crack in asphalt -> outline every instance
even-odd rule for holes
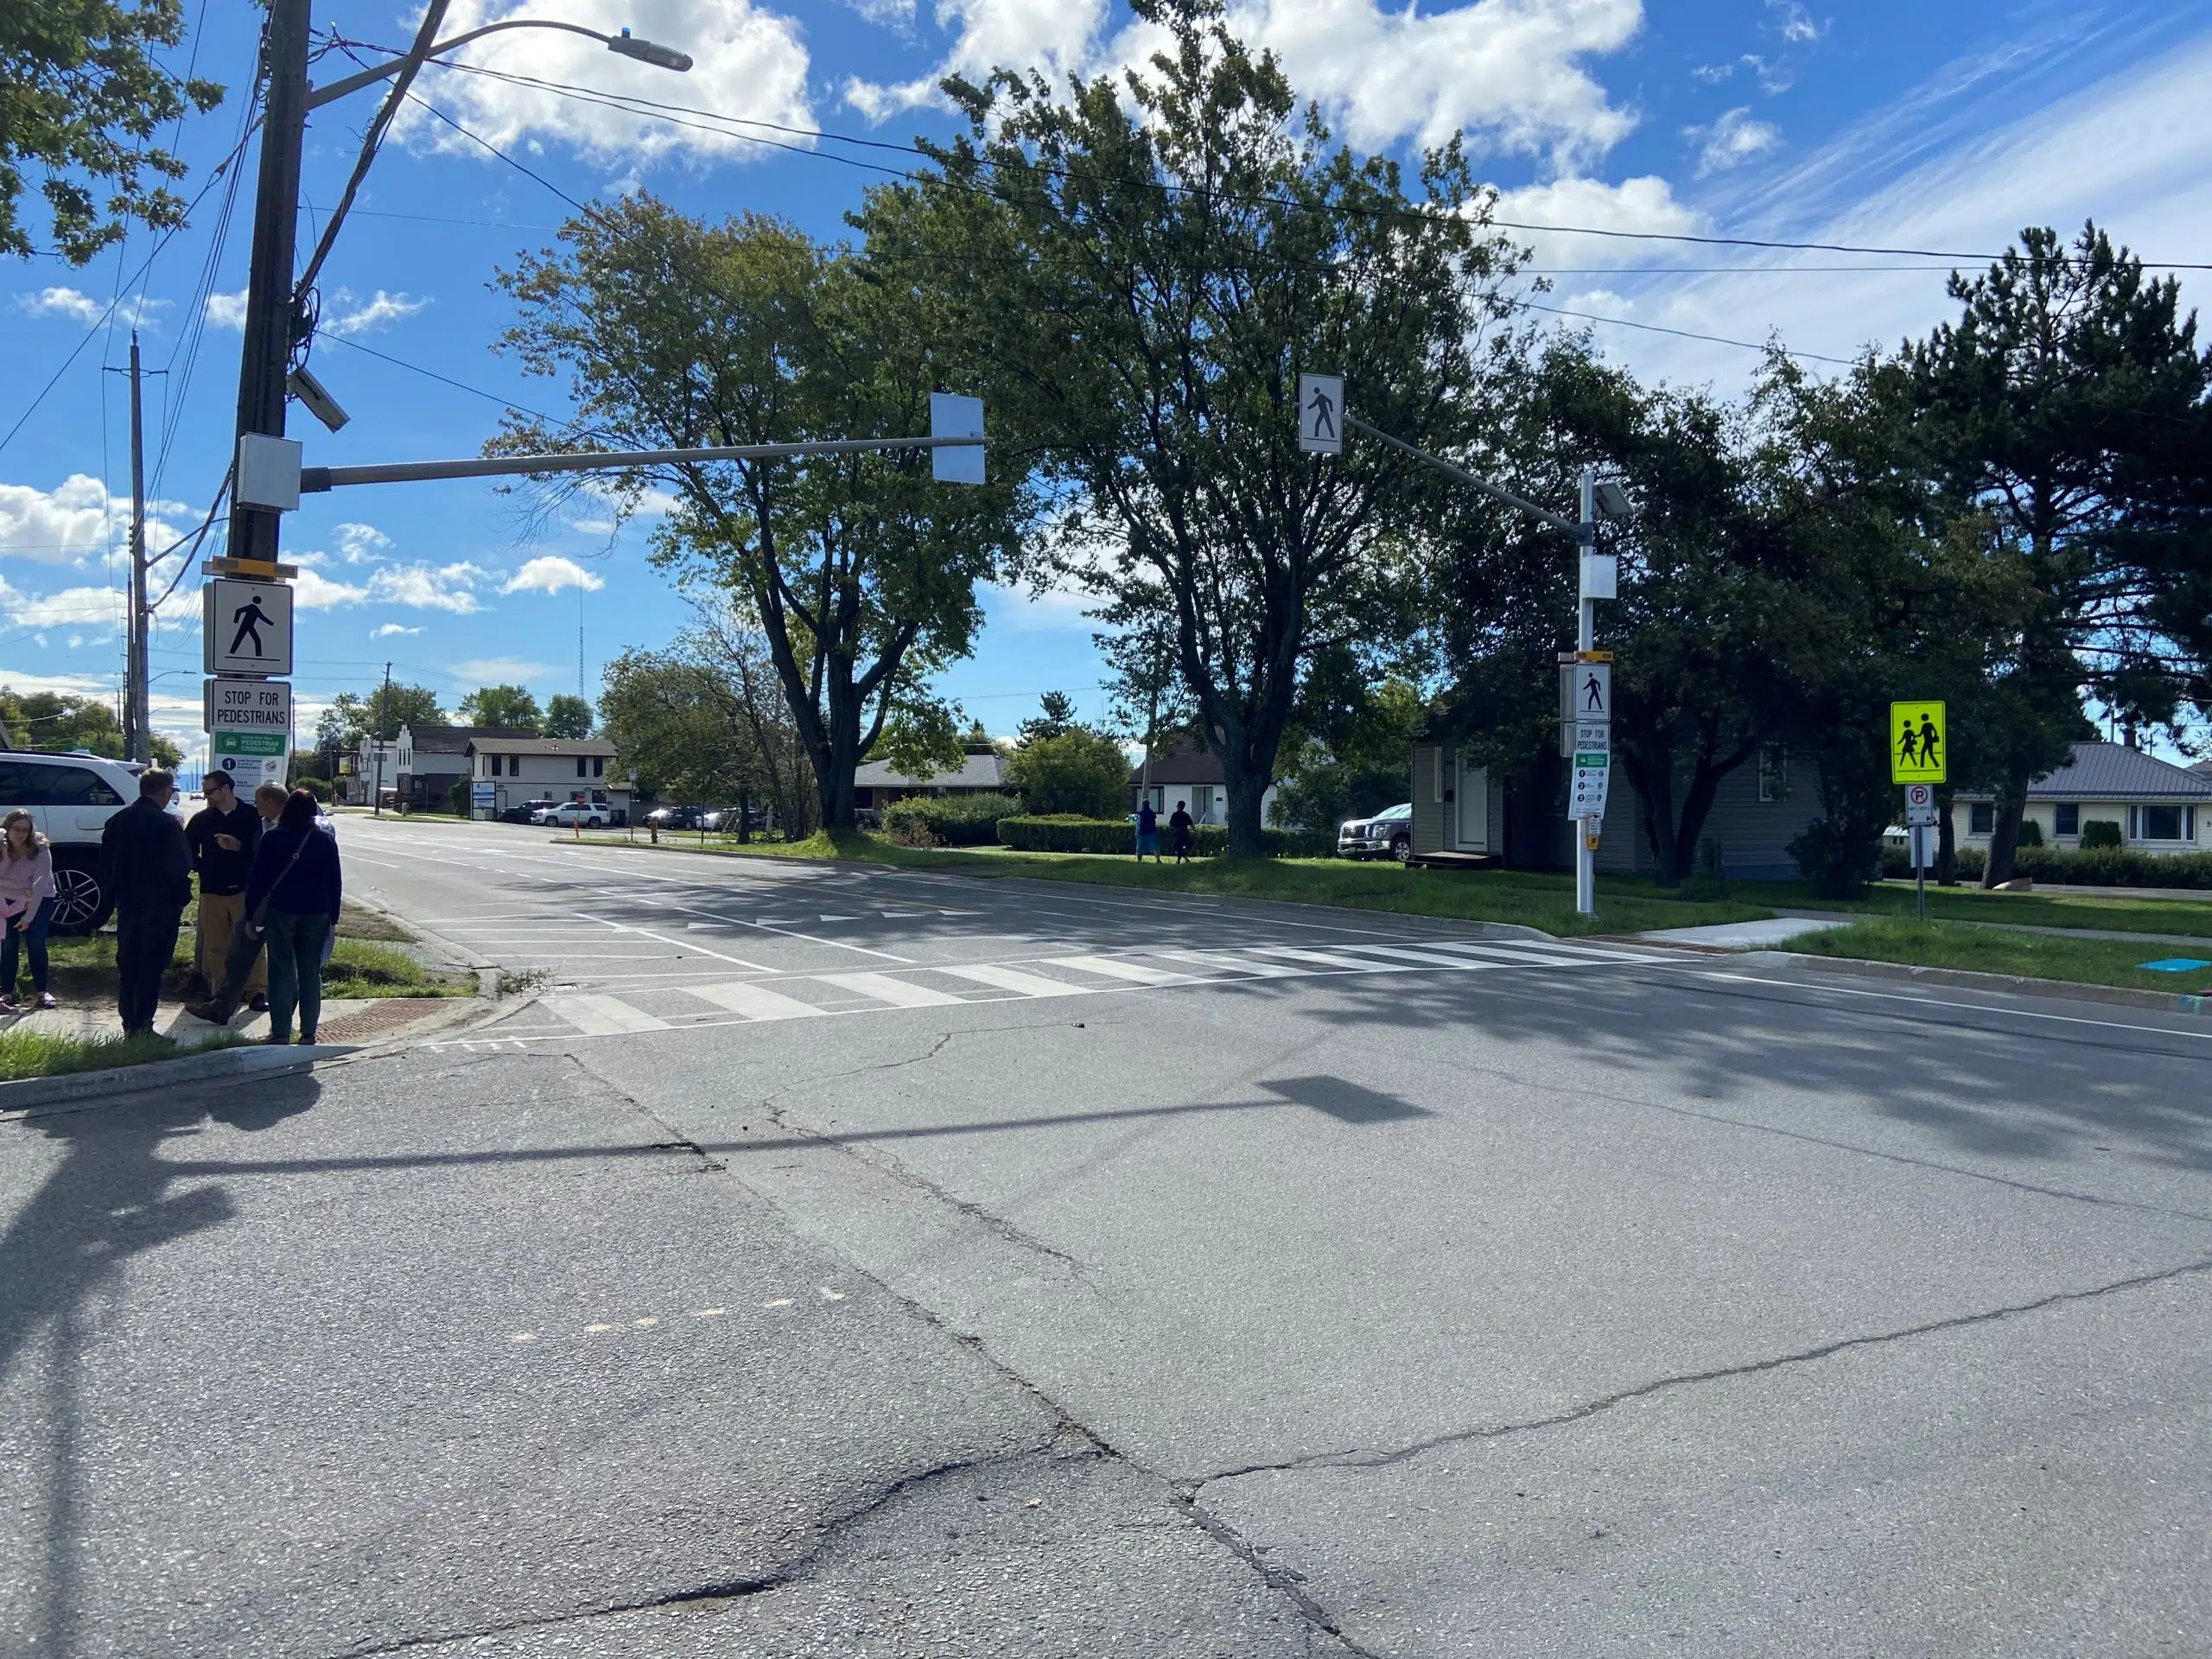
[[[2212,1257],[2207,1257],[2084,1290],[2057,1292],[2033,1300],[1887,1332],[1843,1338],[1808,1349],[1735,1365],[1662,1377],[1626,1388],[1543,1418],[1450,1432],[1381,1452],[1358,1448],[1310,1454],[1293,1459],[1232,1467],[1178,1484],[1189,1502],[1210,1484],[1253,1475],[1323,1467],[1365,1469],[1389,1467],[1438,1449],[1564,1426],[1606,1412],[1620,1405],[1669,1390],[1744,1377],[1818,1362],[1841,1353],[2004,1320],[2058,1306],[2088,1301],[2212,1271]]]

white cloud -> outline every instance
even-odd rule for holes
[[[213,292],[206,299],[203,313],[205,321],[209,327],[243,331],[245,315],[247,289],[242,289],[234,292]]]
[[[639,36],[679,48],[695,59],[695,67],[684,77],[613,54],[601,46],[563,31],[528,29],[503,33],[455,56],[497,71],[647,99],[709,107],[734,115],[806,128],[815,124],[807,96],[808,56],[798,23],[748,0],[564,0],[560,18],[611,35],[629,27]],[[664,158],[747,160],[776,154],[732,134],[684,126],[481,76],[431,72],[418,85],[424,95],[488,143],[506,149],[558,143],[604,163],[650,162]],[[397,124],[404,137],[417,146],[485,158],[484,149],[420,109],[409,107]],[[543,10],[530,0],[458,0],[447,15],[446,29],[456,34],[505,18]]]
[[[398,636],[413,636],[421,634],[424,630],[421,626],[409,626],[392,622],[387,622],[372,631],[372,637],[379,639]]]
[[[346,521],[335,525],[332,531],[346,563],[381,563],[382,551],[393,544],[391,537],[372,525]]]
[[[318,331],[342,337],[374,331],[388,324],[416,315],[432,302],[429,299],[415,299],[404,294],[391,295],[380,288],[365,302],[348,289],[340,288],[332,295],[333,311],[325,314],[318,324]]]
[[[294,584],[295,605],[299,609],[318,609],[359,602],[368,597],[365,588],[327,578],[311,568],[302,569]]]
[[[555,665],[513,658],[500,657],[462,660],[453,664],[450,676],[457,683],[471,687],[504,683],[526,684],[556,672]]]
[[[1580,60],[1624,48],[1642,26],[1642,0],[1583,0],[1550,5],[1526,0],[1478,0],[1430,10],[1372,0],[1243,0],[1230,7],[1230,25],[1241,39],[1276,51],[1300,95],[1319,100],[1351,144],[1377,149],[1407,138],[1433,145],[1464,127],[1474,140],[1570,168],[1596,159],[1630,131],[1634,118],[1615,108]],[[939,0],[938,20],[959,33],[952,50],[931,73],[896,86],[849,81],[846,99],[872,119],[938,99],[937,79],[951,72],[979,76],[995,67],[1041,67],[1052,76],[1141,63],[1157,44],[1157,33],[1135,25],[1106,39],[1108,7],[1096,0]]]
[[[0,555],[41,563],[92,566],[127,549],[131,506],[128,494],[111,494],[98,478],[74,473],[50,492],[23,485],[0,484]],[[157,499],[148,502],[149,550],[157,554],[202,516],[185,503]]]
[[[1074,632],[1087,635],[1099,632],[1102,625],[1089,613],[1103,604],[1099,596],[1062,583],[1038,592],[1014,586],[994,586],[984,590],[992,625],[1020,632]]]
[[[57,285],[16,296],[15,308],[32,316],[60,316],[90,327],[108,318],[110,306],[74,288]],[[124,298],[113,308],[114,321],[126,327],[151,327],[161,312],[169,308],[170,301],[138,296]]]
[[[365,594],[371,601],[403,605],[416,608],[436,608],[459,614],[474,613],[483,608],[472,589],[479,582],[487,580],[490,573],[471,563],[459,562],[435,567],[424,563],[404,565],[385,563],[370,575]]]
[[[604,579],[569,559],[557,556],[543,556],[532,558],[517,569],[499,590],[505,595],[524,591],[541,591],[552,595],[571,588],[595,593],[606,586]]]
[[[0,575],[0,619],[15,628],[86,626],[121,628],[124,611],[120,590],[83,585],[42,595],[31,595],[15,588]]]
[[[1523,226],[1580,226],[1596,229],[1654,233],[1698,233],[1707,228],[1701,214],[1675,199],[1668,180],[1648,175],[1611,184],[1576,176],[1501,194],[1494,210],[1496,219]],[[1544,229],[1514,229],[1513,238],[1533,250],[1536,264],[1581,267],[1649,264],[1661,245],[1631,239]]]
[[[1728,110],[1709,126],[1685,128],[1685,137],[1701,143],[1696,172],[1700,178],[1738,166],[1774,148],[1780,141],[1780,130],[1772,124],[1751,118],[1747,105]]]
[[[60,696],[115,697],[119,689],[117,680],[106,677],[71,673],[51,675],[22,672],[12,668],[0,671],[0,686],[24,695],[43,692]]]
[[[1799,0],[1767,0],[1769,10],[1776,16],[1775,27],[1784,41],[1792,44],[1807,44],[1819,41],[1824,32]]]

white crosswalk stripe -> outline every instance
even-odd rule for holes
[[[769,1020],[825,1015],[829,1010],[750,982],[728,980],[682,987],[682,994],[700,998],[751,1020]]]
[[[669,1029],[669,1022],[636,1008],[619,998],[609,995],[581,994],[547,997],[543,1005],[589,1036]]]
[[[872,998],[893,1007],[913,1007],[954,1004],[963,1001],[956,995],[881,973],[855,972],[812,975],[817,982],[832,985],[858,995]]]
[[[1262,978],[1303,976],[1310,973],[1308,969],[1255,960],[1225,952],[1205,951],[1164,951],[1157,953],[1169,960],[1182,961]]]
[[[1084,994],[1090,988],[995,963],[944,967],[932,970],[1032,997],[1045,997]]]
[[[1058,968],[1067,968],[1142,985],[1166,985],[1192,982],[1200,976],[1150,967],[1122,958],[1090,955],[1077,956],[1049,959],[1044,965]]]

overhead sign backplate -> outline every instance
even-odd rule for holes
[[[1890,753],[1893,783],[1946,783],[1948,755],[1944,702],[1938,701],[1891,702],[1888,726]]]
[[[284,677],[293,671],[293,589],[283,583],[214,578],[203,584],[203,670],[210,675]]]

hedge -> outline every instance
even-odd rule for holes
[[[1136,830],[1131,819],[1090,819],[1072,815],[1007,817],[998,821],[998,839],[1014,850],[1134,855]],[[1263,855],[1272,857],[1314,857],[1333,853],[1333,838],[1319,832],[1262,829]],[[1208,858],[1226,854],[1229,832],[1224,825],[1198,824],[1193,830],[1193,853]],[[1164,821],[1160,830],[1162,854],[1173,857],[1173,840]]]
[[[2015,873],[2033,881],[2082,886],[2212,889],[2212,853],[2164,855],[2126,849],[2071,849],[2044,847],[2019,849],[2015,858]],[[1955,855],[1956,874],[1961,881],[1980,882],[1986,867],[1986,853],[1979,848],[1960,848]],[[1909,855],[1903,848],[1885,846],[1884,874],[1895,878],[1910,878]]]
[[[1019,799],[1005,793],[992,792],[959,795],[905,797],[883,809],[883,829],[893,839],[912,845],[985,845],[996,840],[999,820],[1020,810]]]

